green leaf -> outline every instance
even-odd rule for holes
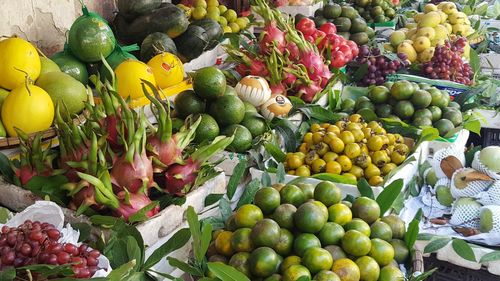
[[[0,271],[0,280],[11,281],[15,279],[16,275],[16,269],[14,268],[7,268]]]
[[[285,182],[286,172],[283,163],[278,163],[278,165],[276,173],[277,182],[279,183],[283,183]]]
[[[190,265],[184,262],[172,257],[167,257],[167,260],[171,266],[175,267],[181,270],[186,273],[187,273],[193,276],[202,276],[204,275],[202,271],[200,269]]]
[[[192,246],[193,244],[194,256],[196,260],[196,261],[200,262],[203,258],[203,253],[199,252],[201,251],[201,225],[199,221],[198,216],[196,212],[192,206],[189,206],[187,210],[187,219],[191,236],[193,239]]]
[[[405,198],[404,193],[400,193],[397,197],[393,204],[392,203],[392,208],[395,214],[399,214],[404,207]]]
[[[310,176],[310,178],[317,179],[325,181],[330,181],[330,182],[346,184],[352,185],[356,185],[356,181],[353,180],[343,175],[339,175],[330,173],[318,173],[320,174],[315,174]]]
[[[367,74],[368,70],[368,65],[366,64],[362,64],[356,71],[353,76],[353,80],[355,81],[359,81]]]
[[[233,173],[228,182],[227,189],[227,196],[230,201],[233,197],[235,193],[239,183],[240,183],[247,168],[248,162],[246,159],[244,159],[239,161],[239,162],[236,166],[233,171]]]
[[[422,215],[422,209],[419,209],[412,220],[409,225],[406,233],[405,234],[404,240],[406,241],[408,249],[413,249],[413,247],[417,239],[419,232],[419,223],[421,219]]]
[[[489,253],[488,253],[481,257],[480,262],[480,263],[484,263],[494,261],[496,261],[500,260],[500,251],[497,250]]]
[[[419,233],[417,237],[417,240],[422,241],[428,241],[435,237],[435,235],[427,233]]]
[[[264,171],[261,178],[261,186],[268,187],[266,186],[271,186],[272,183],[270,175],[267,171]]]
[[[278,162],[281,163],[285,161],[286,159],[286,155],[283,151],[282,149],[281,149],[276,145],[272,143],[268,142],[267,141],[264,145],[265,150]]]
[[[68,183],[68,179],[62,175],[58,175],[56,176],[45,177],[41,176],[35,176],[31,178],[25,186],[25,188],[29,190],[35,194],[43,198],[47,196],[51,198],[49,199],[60,205],[64,205],[68,200],[66,194],[66,190],[62,189],[61,186]]]
[[[438,268],[433,268],[433,269],[426,271],[421,274],[417,276],[416,277],[412,275],[409,280],[410,281],[423,281],[430,277]]]
[[[207,265],[209,270],[214,273],[214,275],[220,279],[222,281],[250,281],[250,279],[245,275],[233,267],[221,263],[217,263],[209,262]]]
[[[117,268],[113,269],[107,277],[110,280],[127,280],[127,275],[128,277],[136,265],[136,262],[137,261],[133,260],[126,263]]]
[[[226,198],[222,198],[219,202],[219,209],[221,213],[222,219],[225,223],[227,221],[232,214],[232,212],[231,203]]]
[[[129,260],[134,260],[139,261],[143,260],[143,254],[136,240],[131,236],[127,236],[125,242],[126,240],[126,249]],[[140,265],[137,265],[138,270]]]
[[[97,225],[107,226],[111,226],[115,225],[119,220],[124,221],[121,219],[116,217],[99,215],[95,215],[90,217],[90,220],[92,224]]]
[[[481,69],[481,64],[479,56],[476,51],[472,48],[471,47],[470,52],[469,63],[474,73],[474,77]]]
[[[185,228],[178,231],[166,242],[154,251],[151,255],[146,261],[142,267],[143,271],[150,268],[155,265],[163,258],[172,252],[179,249],[185,245],[191,237],[190,229]]]
[[[85,223],[72,223],[71,225],[74,229],[79,231],[80,233],[79,237],[78,242],[82,242],[88,240],[90,236],[91,232],[91,227],[89,224]]]
[[[129,257],[127,250],[127,246],[128,238],[131,236],[126,236],[122,238],[117,238],[117,240],[112,245],[108,245],[111,247],[106,247],[104,254],[109,258],[111,267],[114,268],[119,267],[133,260],[133,257]],[[137,242],[136,245],[138,245]]]
[[[378,196],[376,200],[380,207],[380,213],[382,217],[391,207],[395,200],[401,192],[403,187],[404,183],[402,179],[397,179],[387,186],[384,189]]]
[[[205,204],[204,202],[205,207],[209,206],[218,202],[224,195],[225,194],[209,194],[205,199]]]
[[[456,253],[461,257],[467,260],[474,262],[476,262],[476,259],[473,251],[471,247],[468,243],[463,240],[459,239],[453,239],[452,244],[452,246]]]
[[[202,224],[201,235],[201,240],[200,251],[198,251],[202,254],[200,258],[199,256],[199,261],[203,261],[203,259],[205,256],[209,247],[212,237],[212,225],[209,223],[204,223]]]
[[[295,108],[300,111],[307,117],[315,121],[322,122],[331,122],[335,117],[335,116],[332,111],[329,110],[319,105],[313,104],[308,104]]]
[[[20,267],[17,269],[24,270],[29,270],[40,274],[44,277],[47,277],[51,275],[57,275],[70,276],[74,274],[73,270],[72,270],[70,265],[53,265],[37,264],[33,264],[35,265],[31,265]]]
[[[431,239],[431,241],[426,245],[424,249],[424,253],[432,253],[436,252],[447,245],[451,240],[451,238],[447,237],[443,237],[441,238]]]
[[[358,190],[361,196],[367,197],[373,199],[375,198],[374,195],[372,188],[366,180],[367,179],[361,178],[362,179],[358,180],[357,185]]]
[[[13,170],[11,165],[11,161],[9,159],[5,154],[1,153],[0,154],[0,172],[6,182],[11,183],[13,183],[13,181],[15,174]]]
[[[157,201],[153,201],[153,202],[140,209],[137,213],[134,214],[129,217],[129,223],[143,222],[149,219],[149,218],[146,214],[155,208],[159,205],[159,202]]]
[[[260,183],[258,179],[254,179],[247,185],[240,199],[237,204],[237,208],[241,207],[242,205],[249,204],[253,201],[254,198],[256,193],[260,188]]]

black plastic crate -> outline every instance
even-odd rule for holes
[[[500,128],[481,128],[481,136],[471,133],[468,141],[467,146],[469,146],[472,144],[476,146],[480,146],[484,147],[489,146],[500,146]]]
[[[494,275],[483,269],[478,270],[474,270],[466,268],[461,267],[447,262],[438,260],[434,254],[429,257],[424,259],[424,264],[425,270],[430,270],[434,268],[439,268],[425,281],[500,281],[500,276]]]

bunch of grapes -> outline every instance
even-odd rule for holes
[[[401,53],[397,54],[399,59],[391,60],[387,57],[380,53],[380,49],[376,48],[371,48],[371,50],[368,46],[364,45],[360,46],[359,53],[355,60],[355,64],[361,65],[366,64],[368,67],[366,75],[361,79],[360,83],[362,86],[377,85],[381,85],[386,82],[386,77],[390,74],[394,74],[401,69],[409,66],[409,63],[405,54]]]
[[[422,72],[428,77],[434,79],[442,79],[461,83],[467,85],[471,85],[473,72],[469,64],[464,62],[462,59],[463,52],[466,45],[466,38],[460,37],[453,42],[447,40],[444,45],[439,45],[435,47],[434,55],[430,61],[422,65]]]
[[[28,220],[18,227],[13,227],[3,226],[0,235],[0,271],[5,267],[13,266],[14,268],[30,265],[40,264],[59,265],[72,264],[72,269],[76,278],[91,278],[99,268],[98,263],[100,252],[90,248],[85,243],[78,246],[68,243],[61,244],[58,241],[62,234],[51,224]]]

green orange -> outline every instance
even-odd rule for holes
[[[323,227],[319,233],[318,236],[322,244],[322,246],[334,245],[338,245],[345,233],[344,229],[339,224],[332,222],[327,222]]]
[[[282,204],[287,203],[291,204],[297,207],[304,203],[306,200],[306,196],[302,190],[297,186],[293,185],[287,185],[281,189],[280,192],[281,198],[281,202]]]
[[[253,249],[253,244],[251,239],[250,238],[251,229],[249,228],[240,228],[233,232],[230,240],[231,246],[235,252],[251,252]]]
[[[287,256],[292,252],[293,248],[293,243],[294,237],[292,233],[288,230],[284,228],[280,228],[280,233],[279,242],[273,247],[276,252],[280,255],[283,256]]]
[[[264,278],[270,276],[278,271],[280,265],[281,259],[276,252],[272,249],[268,247],[261,247],[254,250],[250,255],[248,262],[249,269],[252,275],[256,277],[260,277]]]
[[[323,203],[326,207],[330,207],[331,205],[336,204],[340,202],[342,198],[342,195],[340,190],[334,183],[326,181],[323,181],[317,185],[314,191],[314,199],[319,201]]]
[[[306,202],[299,207],[294,215],[294,222],[297,229],[303,232],[310,233],[316,233],[320,231],[326,223],[328,218],[324,214],[320,207],[312,202]]]
[[[341,241],[341,245],[344,251],[348,254],[358,257],[366,255],[370,252],[372,244],[368,236],[365,235],[358,231],[354,230],[348,230],[345,234]]]
[[[242,206],[235,212],[235,216],[234,218],[236,227],[239,228],[245,228],[243,227],[251,228],[259,221],[263,219],[263,214],[261,210],[258,206],[251,204],[246,204]]]
[[[274,220],[278,223],[280,227],[285,228],[291,230],[294,228],[294,215],[297,210],[297,209],[294,205],[290,204],[283,204],[276,208],[272,216],[273,220]]]
[[[311,274],[315,274],[322,270],[328,270],[332,267],[333,263],[333,259],[329,252],[322,248],[317,247],[313,247],[306,250],[302,258],[302,264],[308,268]]]
[[[280,237],[280,228],[278,224],[274,220],[270,219],[265,219],[258,221],[252,229],[250,235],[252,241],[254,246],[257,247],[265,246],[273,248],[279,241]]]
[[[300,257],[302,257],[307,249],[315,247],[321,247],[321,243],[319,239],[314,235],[309,233],[302,233],[295,237],[293,248],[294,248],[294,253]]]
[[[346,205],[341,203],[338,203],[333,205],[328,208],[329,218],[328,216],[328,221],[337,223],[338,224],[342,226],[351,221],[352,219],[352,213],[350,208]]]
[[[301,265],[293,265],[289,267],[283,272],[282,279],[284,281],[295,281],[304,276],[310,278],[311,278],[311,274],[307,268]]]
[[[262,211],[264,215],[272,214],[277,207],[280,206],[280,193],[275,189],[271,187],[265,187],[257,191],[254,198],[254,204],[258,206]]]

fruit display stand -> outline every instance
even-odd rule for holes
[[[306,16],[313,16],[315,11],[323,7],[323,1],[319,1],[318,3],[311,5],[291,5],[283,6],[278,8],[281,12],[294,16],[298,14],[302,14]]]
[[[428,150],[431,154],[435,151],[454,145],[462,147],[465,147],[470,135],[470,131],[466,130],[467,129],[463,129],[457,133],[452,137],[447,139],[444,138],[440,138],[429,142],[427,152]],[[427,154],[429,153],[424,153]]]
[[[496,78],[500,77],[500,54],[493,52],[489,52],[491,53],[480,54],[481,66],[481,71],[485,74],[490,75],[494,78]]]
[[[163,237],[167,236],[178,227],[185,222],[185,212],[188,206],[193,206],[196,212],[202,212],[205,207],[204,203],[207,196],[214,193],[219,194],[226,192],[226,176],[222,171],[220,174],[206,182],[206,183],[187,194],[185,203],[181,206],[177,205],[171,205],[162,210],[155,216],[146,221],[141,223],[136,226],[143,237],[145,244],[151,246],[158,242]],[[8,208],[14,211],[20,211],[33,204],[38,200],[42,200],[38,196],[23,188],[7,183],[2,179],[0,183],[0,205]],[[85,215],[76,216],[75,212],[66,208],[62,208],[68,223],[82,223],[90,224],[89,219]],[[99,235],[100,230],[94,229],[93,233]]]
[[[226,55],[222,46],[223,43],[219,44],[213,49],[205,52],[197,58],[190,61],[191,62],[184,63],[184,69],[186,73],[195,71],[204,67],[219,65],[225,60]]]

